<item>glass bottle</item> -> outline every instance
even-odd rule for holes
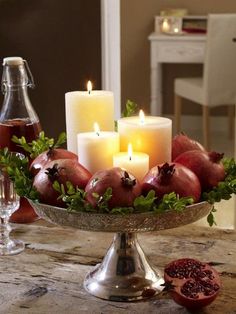
[[[24,136],[29,143],[36,138],[41,130],[39,119],[30,101],[27,91],[28,87],[33,88],[34,86],[34,81],[26,60],[24,60],[20,57],[8,57],[3,59],[2,90],[4,97],[3,104],[0,113],[0,148],[8,147],[10,151],[17,151],[25,154],[25,152],[11,140],[13,135],[19,137]],[[20,208],[11,216],[11,222],[23,223],[27,222],[31,222],[35,220],[37,216],[33,209],[29,204],[26,199],[21,198],[20,203]]]

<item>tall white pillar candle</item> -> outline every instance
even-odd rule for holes
[[[150,168],[162,163],[171,161],[171,152],[172,130],[172,120],[162,117],[150,116],[144,117],[144,114],[139,116],[129,117],[118,120],[118,132],[120,135],[120,150],[123,151],[127,149],[128,143],[131,143],[134,151],[139,152],[143,152],[149,155],[149,164]]]
[[[79,133],[77,136],[79,162],[93,174],[98,171],[107,169],[113,167],[113,155],[119,152],[119,134],[116,132],[111,132],[105,131],[100,132],[98,129],[93,132],[89,132]]]
[[[69,92],[65,94],[66,123],[67,139],[67,149],[77,154],[77,134],[83,132],[89,132],[93,130],[94,122],[98,122],[100,128],[104,131],[114,131],[114,97],[112,92],[108,91],[90,90],[86,91],[77,91]]]

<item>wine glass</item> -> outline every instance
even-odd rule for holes
[[[21,253],[24,249],[24,244],[21,240],[10,239],[9,235],[11,231],[11,228],[9,223],[9,219],[13,212],[15,212],[19,207],[20,199],[15,190],[13,182],[10,180],[9,176],[5,170],[3,166],[0,165],[0,256],[5,255],[11,255]],[[9,153],[18,157],[23,154],[15,153]]]

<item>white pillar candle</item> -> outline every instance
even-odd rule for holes
[[[110,132],[106,131],[100,132],[99,128],[96,126],[97,124],[95,122],[95,131],[93,132],[86,132],[77,134],[77,139],[79,162],[93,174],[98,171],[107,169],[113,167],[113,155],[119,152],[119,134],[116,132]]]
[[[67,149],[77,154],[77,141],[76,137],[78,133],[85,132],[89,132],[93,130],[93,126],[95,121],[99,122],[100,128],[104,131],[114,131],[114,97],[112,92],[106,91],[92,90],[90,81],[90,85],[88,82],[88,91],[76,91],[65,93],[66,128],[67,134]]]
[[[139,152],[133,152],[132,150],[132,146],[130,143],[128,146],[128,152],[122,152],[118,153],[113,156],[113,166],[123,168],[132,174],[141,182],[147,172],[148,172],[149,168],[149,157],[147,154]]]
[[[150,168],[162,163],[171,161],[171,152],[172,130],[172,122],[170,119],[162,117],[150,116],[145,117],[141,113],[140,116],[129,117],[118,120],[118,131],[120,135],[120,150],[123,151],[127,149],[128,143],[131,143],[134,151],[139,152],[143,152],[149,155],[149,164]]]

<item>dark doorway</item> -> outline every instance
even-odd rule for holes
[[[36,90],[30,90],[30,97],[33,105],[39,116],[43,128],[48,136],[56,136],[65,129],[65,92],[75,90],[82,90],[86,89],[86,83],[88,79],[92,79],[94,89],[101,89],[101,45],[100,22],[100,0],[25,0],[0,0],[0,59],[9,56],[20,56],[27,60],[31,69],[35,80],[36,86]],[[2,95],[0,100],[2,104]]]

